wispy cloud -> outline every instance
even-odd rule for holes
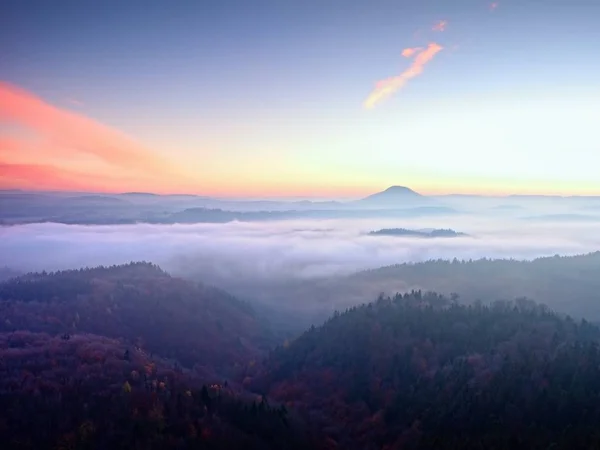
[[[427,48],[417,47],[406,48],[402,52],[402,56],[408,58],[415,57],[412,65],[405,71],[399,75],[382,80],[378,82],[363,104],[366,109],[370,109],[374,107],[379,103],[392,95],[405,86],[409,80],[421,74],[424,70],[424,66],[434,58],[444,47],[432,41]],[[431,31],[436,32],[445,32],[449,23],[447,20],[440,20],[432,26]],[[494,12],[501,4],[497,1],[488,4],[490,11]],[[420,37],[421,32],[420,30],[415,33],[414,38]],[[458,49],[458,45],[454,45],[451,50],[455,51]]]
[[[448,23],[446,20],[442,20],[438,22],[432,27],[432,30],[438,32],[442,32],[446,30]]]
[[[434,42],[429,44],[426,49],[405,49],[402,56],[414,56],[414,59],[410,67],[399,75],[378,82],[373,90],[364,103],[365,108],[370,109],[374,107],[379,103],[392,95],[405,86],[410,79],[414,78],[423,73],[425,65],[433,59],[439,52],[443,50],[442,46]]]
[[[172,163],[119,131],[102,124],[79,113],[59,108],[48,103],[31,93],[12,85],[0,81],[0,124],[15,126],[24,133],[13,135],[6,133],[0,136],[0,152],[6,164],[24,164],[21,152],[11,152],[6,149],[20,147],[36,153],[37,161],[43,165],[57,166],[56,170],[60,169],[61,162],[68,158],[79,157],[94,157],[104,168],[104,172],[117,171],[128,172],[130,176],[153,177],[173,177],[180,171]],[[22,177],[27,175],[20,167]]]
[[[416,47],[414,48],[407,48],[402,51],[402,56],[408,58],[412,57],[413,56],[417,53],[423,50],[423,48],[421,47]]]

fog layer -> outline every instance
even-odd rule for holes
[[[600,236],[594,223],[554,223],[460,217],[394,221],[288,221],[282,222],[179,225],[148,225],[86,226],[45,223],[0,228],[0,265],[23,271],[55,270],[86,266],[118,264],[134,260],[149,260],[174,273],[193,270],[208,282],[246,279],[261,280],[320,277],[346,274],[356,271],[404,262],[443,258],[476,259],[481,257],[526,259],[556,254],[567,255],[590,252],[600,248]],[[367,236],[368,231],[391,227],[416,228],[451,228],[459,232],[469,233],[470,237],[429,239],[405,237]]]

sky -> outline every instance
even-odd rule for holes
[[[529,194],[600,194],[600,133],[596,118],[600,111],[600,60],[598,56],[600,3],[588,0],[410,0],[304,0],[229,0],[177,1],[5,0],[0,6],[0,189],[70,190],[102,192],[147,191],[161,193],[190,193],[226,197],[357,197],[396,185],[406,185],[422,193]]]

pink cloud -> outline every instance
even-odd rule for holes
[[[0,82],[0,123],[16,124],[26,129],[45,141],[47,145],[40,145],[40,158],[51,161],[58,156],[52,149],[56,149],[61,156],[68,154],[88,154],[96,157],[108,164],[117,168],[158,175],[174,171],[172,165],[167,161],[120,132],[75,112],[64,110],[49,104],[31,93],[6,83]]]
[[[402,56],[408,58],[412,57],[413,56],[417,53],[423,50],[422,47],[417,47],[413,48],[407,48],[402,51]]]
[[[423,73],[425,65],[433,59],[443,48],[443,47],[436,43],[430,43],[428,47],[417,52],[412,64],[409,68],[399,75],[377,82],[375,88],[364,102],[365,108],[370,109],[374,107],[379,103],[392,95],[404,87],[410,79],[414,78]]]
[[[114,190],[126,180],[119,179],[88,173],[83,173],[54,166],[45,164],[29,164],[11,163],[0,161],[0,189],[7,189],[46,190],[50,189],[55,190],[94,190],[100,192]]]

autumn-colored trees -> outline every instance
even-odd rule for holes
[[[234,365],[259,357],[269,344],[269,332],[255,317],[250,306],[217,289],[171,277],[155,265],[148,263],[132,263],[124,266],[102,267],[45,274],[30,274],[0,284],[0,331],[27,330],[52,334],[86,332],[116,338],[123,338],[150,353],[157,353],[164,357],[171,358],[188,367],[196,365],[200,368],[228,374]]]
[[[311,447],[304,433],[284,407],[259,400],[239,387],[234,380],[225,384],[222,378],[242,370],[248,361],[260,360],[270,339],[268,331],[258,323],[251,307],[216,289],[171,277],[152,263],[132,263],[126,265],[26,275],[0,284],[0,440],[3,448],[64,449],[132,449],[196,448],[219,449],[244,448],[302,449]]]
[[[319,424],[321,431],[344,448],[545,448],[554,443],[560,448],[568,448],[569,442],[600,443],[600,437],[595,430],[600,417],[600,330],[590,324],[561,317],[528,300],[464,306],[436,294],[417,292],[390,298],[382,297],[375,303],[353,308],[332,318],[321,327],[308,331],[286,348],[282,347],[275,351],[263,371],[250,384],[283,402],[289,402]]]
[[[122,342],[97,336],[75,334],[69,341],[39,333],[17,332],[0,334],[0,440],[3,448],[50,449],[65,448],[88,449],[132,449],[198,448],[217,449],[247,448],[264,449],[302,449],[311,447],[307,435],[292,424],[284,407],[257,402],[235,388],[213,383],[207,386],[192,373],[174,371],[169,362],[159,359],[150,360],[141,351],[131,351],[129,360],[123,359],[125,348]]]
[[[279,347],[266,351],[271,338],[250,307],[220,291],[171,277],[152,264],[138,263],[123,266],[29,275],[0,284],[0,440],[3,448],[51,449],[186,448],[213,449],[469,449],[596,448],[600,446],[600,330],[590,322],[573,320],[523,297],[512,301],[458,303],[461,299],[418,290],[391,298],[381,294],[376,301],[333,314],[322,326],[312,327],[296,339],[282,341]]]

